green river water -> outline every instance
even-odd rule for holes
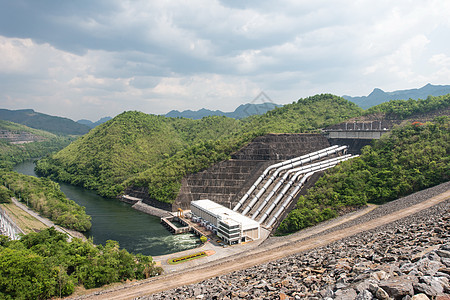
[[[141,212],[134,209],[128,204],[122,202],[116,199],[110,199],[104,198],[91,191],[85,189],[81,187],[60,183],[61,189],[67,197],[73,200],[80,205],[85,207],[87,214],[92,217],[92,228],[85,235],[93,238],[94,243],[99,244],[103,244],[108,240],[115,240],[119,242],[121,247],[127,249],[129,252],[155,256],[167,254],[194,248],[200,240],[194,234],[171,235],[160,223],[160,219]],[[22,174],[36,176],[34,172],[34,163],[30,160],[15,166],[14,170]]]

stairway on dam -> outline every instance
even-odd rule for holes
[[[182,186],[179,194],[172,206],[172,210],[176,210],[179,207],[183,209],[189,209],[191,200],[209,199],[231,209],[235,206],[259,176],[269,165],[319,150],[330,146],[328,141],[322,134],[269,134],[257,138],[232,155],[230,160],[221,162],[201,172],[187,176],[182,181]]]

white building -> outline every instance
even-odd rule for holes
[[[251,219],[210,200],[206,199],[207,200],[197,200],[191,202],[191,213],[196,216],[199,217],[208,222],[217,228],[217,236],[229,244],[234,244],[251,240],[256,240],[260,238],[260,224],[256,221]]]

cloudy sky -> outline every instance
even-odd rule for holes
[[[369,94],[375,87],[388,91],[421,87],[426,84],[450,84],[450,0],[349,1],[340,0],[240,1],[191,0],[187,1],[154,1],[84,0],[70,1],[48,0],[0,0],[0,108],[16,109],[31,108],[44,113],[68,117],[75,120],[85,118],[95,121],[104,116],[114,116],[126,110],[136,110],[161,115],[173,109],[181,110],[206,108],[232,111],[240,104],[252,102],[262,90],[274,103],[285,104],[298,99],[319,93],[357,96]]]

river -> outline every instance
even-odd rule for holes
[[[200,240],[193,234],[172,235],[160,223],[160,218],[149,215],[134,209],[128,204],[122,202],[116,199],[110,199],[101,197],[94,192],[80,187],[64,183],[59,183],[62,190],[67,197],[73,200],[78,204],[86,208],[86,213],[92,217],[92,228],[84,234],[93,240],[95,244],[104,244],[108,240],[114,240],[119,242],[120,246],[135,254],[139,253],[153,256],[167,254],[194,248]],[[27,175],[36,176],[33,161],[27,161],[14,167],[14,171]]]

